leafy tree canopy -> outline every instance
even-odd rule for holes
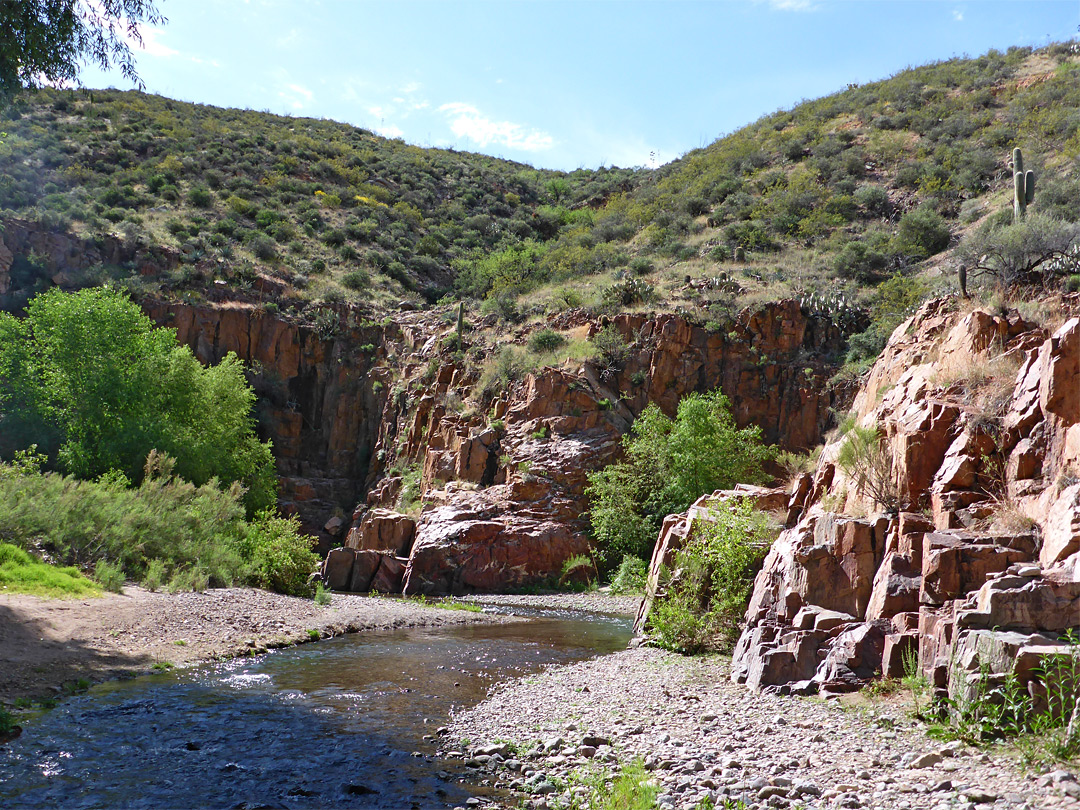
[[[80,65],[89,62],[106,68],[115,63],[125,77],[141,87],[128,40],[141,44],[140,23],[159,24],[165,21],[151,0],[0,0],[0,100],[10,97],[21,88],[36,86],[44,82],[61,83],[77,81]]]
[[[232,352],[215,367],[203,367],[187,347],[178,345],[173,330],[156,327],[127,296],[105,287],[69,293],[54,289],[31,300],[24,320],[0,313],[0,455],[10,457],[15,451],[37,444],[56,467],[79,478],[94,478],[116,470],[132,481],[140,480],[147,455],[154,449],[176,458],[176,474],[198,486],[216,477],[223,483],[239,482],[248,489],[245,501],[249,511],[274,504],[276,486],[270,445],[257,440],[251,415],[255,396],[243,375],[242,363]]]
[[[654,404],[650,404],[635,421],[632,431],[623,439],[625,458],[589,476],[590,522],[602,556],[609,566],[617,564],[625,553],[647,558],[664,516],[686,510],[700,495],[762,478],[761,463],[771,457],[772,450],[762,444],[759,427],[736,428],[728,399],[718,391],[705,394],[690,394],[680,402],[675,419],[670,419]]]

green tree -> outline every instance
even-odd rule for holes
[[[690,394],[680,402],[675,419],[670,419],[654,404],[650,404],[635,421],[632,431],[623,439],[624,459],[589,476],[590,520],[595,540],[606,567],[617,565],[625,553],[648,558],[664,516],[683,511],[701,495],[739,483],[762,480],[761,463],[772,456],[772,450],[761,443],[761,430],[755,426],[738,429],[731,414],[729,400],[718,391],[705,394]]]
[[[8,456],[35,443],[48,455],[51,464],[79,478],[94,478],[116,469],[132,481],[140,480],[148,453],[155,449],[176,458],[176,474],[198,486],[215,478],[225,483],[239,482],[248,489],[244,500],[251,511],[274,504],[276,484],[270,445],[257,440],[251,413],[256,397],[244,378],[241,360],[231,353],[215,367],[204,368],[186,347],[177,344],[174,330],[157,328],[126,295],[106,288],[95,288],[73,293],[52,290],[30,300],[25,320],[0,313],[0,454]]]
[[[166,20],[156,9],[153,0],[4,0],[0,0],[0,100],[9,98],[23,87],[32,87],[44,82],[61,83],[76,81],[82,64],[89,62],[105,69],[115,63],[125,77],[142,89],[128,40],[142,44],[140,24],[161,24]]]

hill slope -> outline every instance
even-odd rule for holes
[[[27,96],[0,117],[0,209],[91,234],[120,233],[127,240],[174,247],[184,255],[174,273],[125,281],[137,290],[200,296],[215,280],[236,297],[258,297],[298,308],[346,299],[388,305],[407,295],[433,301],[449,291],[485,302],[486,310],[511,321],[582,305],[611,311],[639,306],[676,310],[722,327],[737,307],[766,298],[822,292],[883,310],[907,309],[916,299],[953,283],[951,250],[968,231],[1005,224],[1011,205],[1011,149],[1019,145],[1039,180],[1033,210],[1069,224],[1080,218],[1080,56],[1074,43],[1037,50],[1022,48],[924,66],[770,115],[656,171],[607,169],[562,174],[478,155],[412,146],[342,124],[181,103],[139,93],[41,91]],[[885,295],[873,291],[886,278],[892,282]],[[131,273],[115,267],[101,276]]]

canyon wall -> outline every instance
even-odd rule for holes
[[[888,508],[857,475],[866,465],[839,464],[842,449],[855,434],[835,434],[823,449],[817,472],[799,477],[788,489],[753,495],[785,516],[787,526],[773,545],[756,580],[743,631],[734,654],[732,678],[753,688],[805,694],[849,692],[882,675],[898,677],[917,669],[928,675],[941,697],[969,698],[986,672],[999,681],[1012,671],[1037,702],[1046,696],[1037,669],[1048,656],[1073,652],[1061,634],[1080,629],[1080,316],[1080,296],[1063,296],[1059,321],[1043,328],[1013,312],[959,311],[954,300],[932,301],[896,330],[856,396],[850,420],[858,427],[879,431],[873,451],[888,476],[877,484]],[[664,597],[658,570],[710,515],[703,501],[687,514],[668,518],[653,561],[649,600]],[[648,603],[639,618],[639,632],[647,628]]]
[[[476,402],[473,393],[483,364],[505,340],[525,344],[529,329],[507,334],[492,320],[467,333],[459,354],[449,313],[403,306],[389,316],[356,305],[274,301],[275,281],[264,273],[240,285],[211,262],[126,245],[118,238],[94,243],[20,222],[8,222],[0,244],[0,273],[9,309],[42,287],[85,287],[105,263],[154,281],[183,264],[204,281],[169,296],[147,295],[139,302],[156,324],[170,327],[203,363],[215,363],[231,351],[245,361],[255,391],[259,434],[273,442],[283,511],[299,515],[324,552],[337,545],[324,573],[338,588],[369,587],[418,593],[453,593],[522,587],[558,576],[566,559],[590,553],[583,516],[588,473],[619,457],[621,438],[647,404],[654,401],[671,416],[685,394],[719,388],[730,398],[737,425],[759,424],[767,442],[802,451],[819,444],[837,401],[826,385],[846,340],[841,328],[787,300],[746,310],[715,332],[675,314],[628,314],[599,319],[577,309],[549,316],[543,326],[588,337],[604,326],[615,327],[628,346],[618,362],[565,360],[508,382],[492,402]]]

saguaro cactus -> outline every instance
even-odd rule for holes
[[[457,350],[460,352],[463,346],[464,314],[464,303],[462,300],[459,304],[457,319]]]
[[[1033,201],[1035,190],[1035,175],[1033,170],[1024,171],[1022,153],[1020,148],[1015,148],[1013,152],[1014,206],[1014,222],[1018,221],[1024,217],[1027,205]]]

